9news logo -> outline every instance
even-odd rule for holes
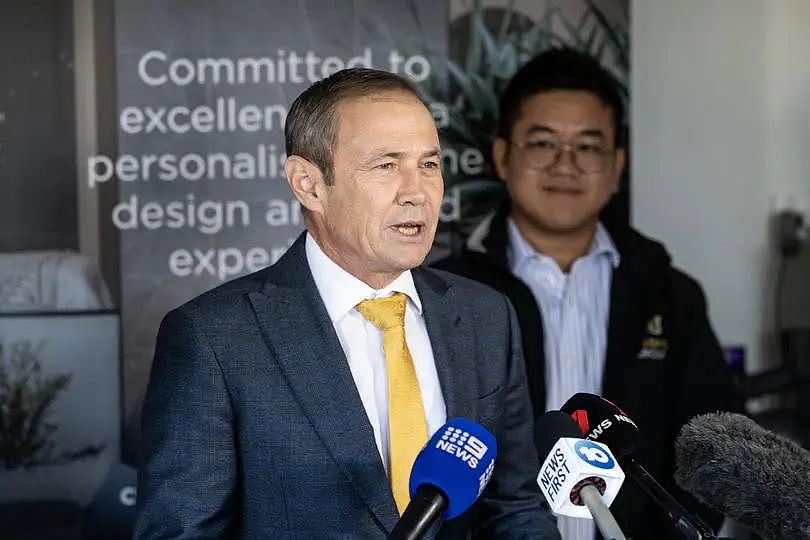
[[[606,470],[611,469],[615,466],[615,462],[612,456],[596,443],[588,440],[581,440],[576,442],[574,446],[575,454],[583,461],[593,466]]]
[[[472,469],[476,469],[479,463],[484,457],[488,449],[487,445],[470,433],[451,426],[446,429],[441,438],[436,444],[436,448],[439,449],[460,459]]]

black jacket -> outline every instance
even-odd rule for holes
[[[693,415],[720,410],[742,411],[742,402],[725,364],[722,351],[708,320],[704,294],[696,281],[671,266],[669,256],[662,245],[643,236],[629,227],[605,224],[621,256],[620,265],[613,271],[605,368],[603,379],[603,395],[621,407],[635,420],[644,436],[646,445],[640,460],[654,477],[689,509],[699,513],[712,527],[719,527],[722,517],[702,506],[674,485],[672,478],[674,463],[673,443],[681,428]],[[507,295],[515,307],[522,333],[522,342],[535,417],[545,412],[544,351],[541,312],[529,288],[509,271],[506,252],[508,204],[504,206],[477,233],[460,257],[441,260],[435,266],[480,281]],[[628,477],[611,509],[626,534],[636,539],[665,539],[672,528],[665,523],[663,515],[644,493]]]

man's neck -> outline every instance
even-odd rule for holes
[[[366,266],[362,262],[344,257],[330,245],[323,241],[323,238],[315,228],[308,228],[308,233],[324,256],[348,274],[364,283],[375,290],[380,290],[386,287],[396,280],[403,272],[401,271],[395,273],[377,272],[369,271]]]
[[[538,230],[516,219],[515,223],[521,234],[534,250],[553,259],[561,270],[567,274],[576,260],[587,254],[591,247],[597,230],[597,221],[591,225],[578,230],[564,233]]]

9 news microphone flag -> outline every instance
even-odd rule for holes
[[[417,456],[412,469],[409,482],[411,501],[390,536],[390,540],[415,540],[422,537],[440,517],[446,520],[459,516],[473,504],[485,489],[494,471],[497,449],[495,437],[479,424],[463,418],[453,418],[436,432]]]

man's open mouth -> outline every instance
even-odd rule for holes
[[[424,229],[424,224],[420,222],[410,221],[394,224],[392,228],[396,230],[399,233],[404,236],[411,237],[418,236]]]

